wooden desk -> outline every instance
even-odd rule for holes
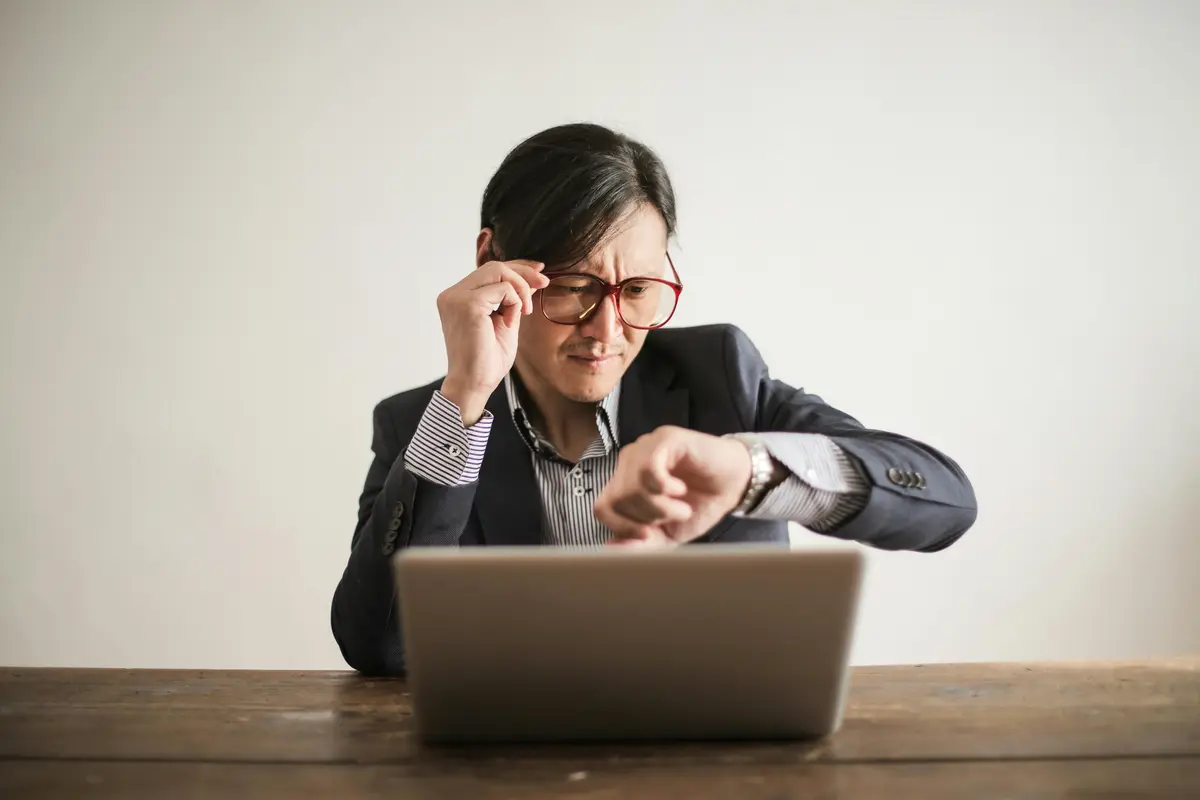
[[[490,798],[821,798],[1137,796],[1200,798],[1200,661],[1199,657],[1145,663],[956,665],[856,668],[844,724],[838,734],[821,742],[579,745],[425,748],[410,736],[411,704],[402,681],[364,679],[348,673],[0,669],[0,798],[258,796],[319,797]]]

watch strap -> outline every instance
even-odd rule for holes
[[[738,516],[746,515],[756,507],[765,495],[774,473],[774,463],[766,444],[760,437],[746,433],[729,434],[729,436],[743,443],[749,451],[751,463],[751,474],[749,482],[741,500],[732,513]]]

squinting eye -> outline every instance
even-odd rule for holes
[[[623,287],[623,296],[632,299],[639,299],[652,292],[656,287],[653,282],[646,281],[642,281],[637,283],[628,284]]]
[[[590,282],[576,280],[562,279],[551,283],[546,289],[566,295],[577,294],[589,291],[592,287]]]

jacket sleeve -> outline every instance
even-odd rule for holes
[[[822,533],[888,550],[938,551],[952,545],[973,525],[977,515],[976,493],[960,465],[930,445],[895,433],[868,429],[851,416],[825,403],[821,398],[772,378],[758,350],[742,331],[732,326],[726,342],[726,366],[745,401],[744,410],[747,430],[824,434],[857,464],[869,487],[865,503],[854,515]]]
[[[358,522],[351,541],[350,557],[332,598],[331,617],[332,632],[348,665],[371,676],[404,674],[404,657],[392,563],[395,554],[408,546],[433,544],[458,545],[472,511],[477,481],[449,487],[419,477],[407,468],[404,450],[408,443],[401,441],[389,411],[382,402],[374,411],[373,457],[359,502]]]

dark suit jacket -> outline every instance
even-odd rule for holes
[[[927,445],[899,435],[869,429],[817,397],[772,378],[757,349],[741,330],[728,325],[653,330],[623,379],[617,432],[622,446],[662,425],[677,425],[716,435],[742,431],[814,432],[828,435],[860,464],[870,484],[868,505],[830,534],[888,550],[936,551],[947,547],[963,535],[976,519],[976,498],[967,477],[954,461]],[[403,454],[439,381],[383,400],[374,411],[373,461],[366,478],[348,564],[333,596],[332,631],[349,665],[368,674],[395,674],[404,672],[403,644],[390,561],[394,551],[408,546],[419,530],[423,540],[457,541],[464,546],[540,544],[540,503],[530,456],[514,425],[502,385],[487,404],[495,418],[478,483],[456,488],[438,487],[406,471]],[[788,542],[787,522],[726,517],[697,542]]]

